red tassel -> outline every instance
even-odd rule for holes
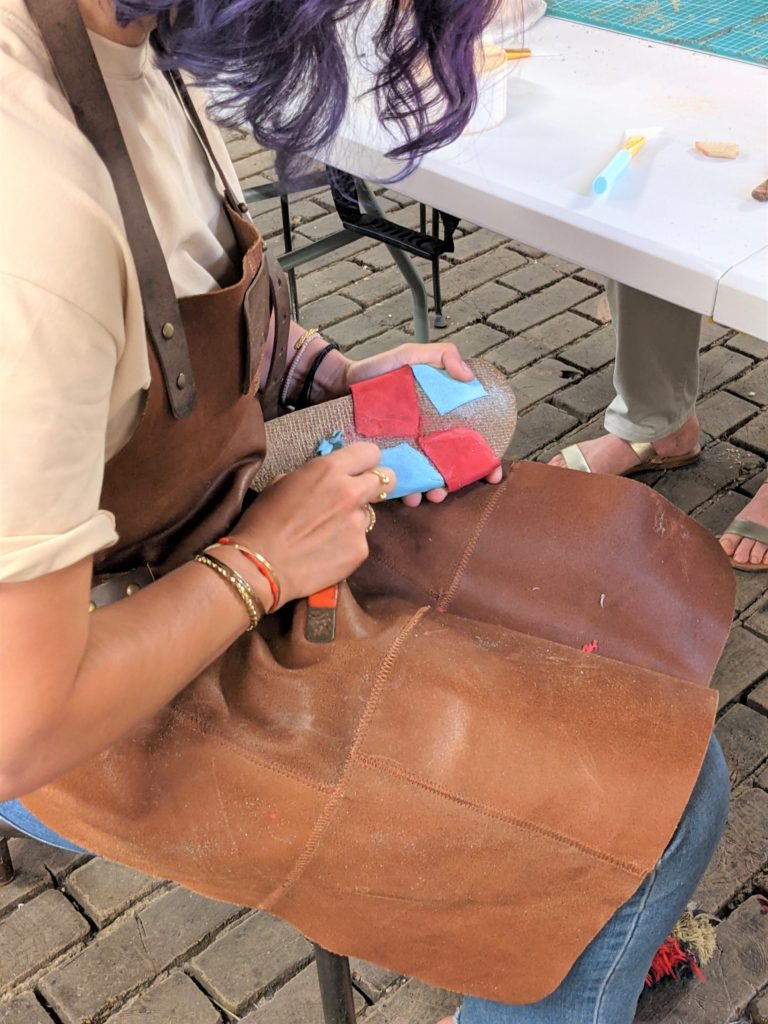
[[[664,942],[655,955],[645,981],[647,987],[653,988],[666,979],[678,981],[689,973],[694,975],[703,981],[704,977],[692,952],[686,949],[677,938],[670,936]]]

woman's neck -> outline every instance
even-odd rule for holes
[[[112,41],[128,46],[138,46],[144,43],[149,33],[154,27],[155,20],[152,16],[135,20],[124,26],[119,25],[116,19],[114,0],[77,0],[81,15],[85,24],[89,30]]]

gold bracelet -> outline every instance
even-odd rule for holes
[[[303,331],[303,332],[299,337],[294,344],[294,351],[298,352],[311,338],[320,333],[320,329],[317,327],[313,327]]]
[[[237,592],[246,607],[250,620],[250,625],[247,631],[254,630],[265,613],[264,608],[258,596],[250,585],[241,575],[224,563],[212,556],[201,553],[195,556],[194,561],[207,566],[228,582],[231,587]]]
[[[205,549],[205,553],[215,548],[228,546],[238,550],[246,558],[255,565],[263,577],[267,580],[272,597],[272,603],[266,614],[274,612],[280,604],[281,598],[281,585],[277,573],[269,561],[262,554],[253,551],[247,547],[238,543],[227,537],[221,537],[216,544],[212,545]]]

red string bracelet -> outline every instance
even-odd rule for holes
[[[227,537],[222,537],[216,542],[221,545],[234,547],[244,555],[255,566],[268,582],[272,596],[272,604],[267,613],[273,613],[280,604],[281,590],[279,580],[272,565],[259,553],[251,550]]]

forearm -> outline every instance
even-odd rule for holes
[[[18,796],[37,788],[104,749],[166,705],[250,625],[243,601],[229,584],[204,565],[188,563],[133,596],[89,614],[85,646],[69,686],[63,687],[54,675],[60,666],[50,661],[42,668],[43,678],[18,678],[13,692],[8,693],[4,726],[0,800]],[[249,576],[262,600],[269,603],[269,593]],[[34,713],[30,713],[30,692],[35,694]]]
[[[294,406],[301,391],[307,374],[318,355],[328,346],[329,342],[318,332],[305,339],[307,332],[300,324],[291,321],[287,348],[286,365],[281,392],[285,404]],[[351,361],[339,351],[334,350],[327,353],[317,371],[310,398],[313,405],[346,394],[346,377]],[[271,361],[274,342],[274,322],[271,321],[264,357],[262,361],[261,388],[265,385]]]

